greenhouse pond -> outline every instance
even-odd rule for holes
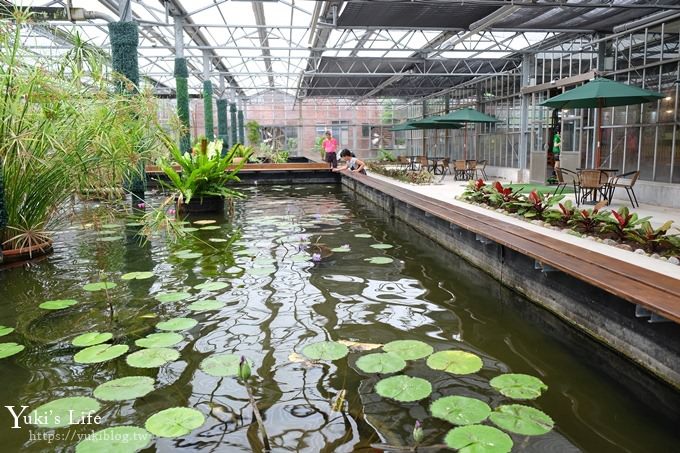
[[[374,451],[371,446],[401,452],[414,445],[414,426],[419,420],[423,431],[419,451],[441,451],[447,443],[473,437],[464,425],[497,439],[498,450],[537,452],[662,452],[675,450],[680,442],[678,396],[671,388],[635,383],[640,370],[452,254],[336,185],[244,187],[247,197],[236,202],[234,215],[194,217],[185,226],[186,236],[175,243],[160,235],[141,244],[134,220],[119,217],[103,224],[91,221],[94,205],[84,204],[71,224],[55,235],[55,252],[42,262],[0,271],[0,342],[26,346],[11,356],[11,345],[0,349],[1,403],[16,410],[64,412],[63,406],[97,416],[66,427],[66,421],[21,420],[17,429],[10,408],[0,410],[0,437],[5,451],[103,451],[95,433],[110,427],[135,426],[121,434],[134,435],[141,451],[262,451],[264,446],[245,383],[237,377],[241,355],[253,370],[248,386],[262,415],[271,451],[343,452]],[[540,379],[509,377],[510,385],[494,378],[513,372]],[[112,380],[135,376],[139,378],[107,385]]]

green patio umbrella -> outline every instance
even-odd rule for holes
[[[463,108],[439,117],[434,118],[434,121],[441,122],[455,122],[467,125],[467,123],[495,123],[501,121],[493,117],[477,111],[471,108]],[[463,159],[467,159],[467,127],[464,130],[464,142]]]
[[[412,126],[410,122],[406,122],[404,123],[398,124],[389,129],[391,131],[404,131],[413,130],[417,130],[419,129],[413,126]]]
[[[598,108],[597,139],[595,158],[596,167],[600,167],[602,124],[602,108],[645,103],[657,100],[666,96],[661,93],[648,90],[602,78],[597,78],[585,84],[544,101],[539,105],[561,109],[588,108]]]
[[[410,125],[418,129],[458,129],[464,126],[459,123],[448,121],[435,121],[435,118],[442,118],[440,117],[430,117],[415,121],[411,121]]]

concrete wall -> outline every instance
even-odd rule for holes
[[[672,322],[650,324],[644,319],[636,319],[634,305],[600,289],[561,272],[545,272],[536,268],[534,260],[513,250],[485,238],[479,238],[475,234],[370,187],[357,180],[343,176],[342,183],[347,189],[365,198],[386,211],[390,216],[403,222],[448,250],[460,256],[535,303],[547,309],[566,322],[616,351],[676,388],[680,389],[680,326]]]

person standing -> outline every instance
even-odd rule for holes
[[[338,146],[338,142],[332,135],[330,131],[326,131],[324,140],[322,142],[322,147],[326,153],[325,157],[325,161],[330,164],[331,168],[337,168],[337,156],[336,154]]]

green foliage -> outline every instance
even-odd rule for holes
[[[397,340],[388,343],[383,346],[383,350],[389,353],[396,355],[404,360],[415,360],[426,357],[433,353],[433,347],[421,341],[415,340]]]
[[[434,180],[434,175],[426,170],[417,171],[412,171],[394,168],[390,168],[377,162],[367,162],[366,168],[373,172],[412,184],[431,184]]]
[[[256,147],[260,144],[262,140],[261,136],[260,125],[257,121],[253,120],[249,120],[245,125],[247,131],[246,136],[248,143],[251,147]]]
[[[236,145],[222,157],[221,152],[222,140],[217,140],[208,144],[205,140],[190,153],[182,153],[174,142],[169,137],[165,136],[164,141],[170,151],[172,160],[181,166],[181,172],[176,171],[170,161],[164,160],[159,165],[169,179],[169,183],[162,183],[175,192],[179,203],[189,203],[193,197],[218,196],[226,198],[242,198],[242,193],[224,186],[230,183],[239,181],[237,174],[246,161],[233,165],[233,160],[237,152],[249,154],[249,150]]]
[[[649,221],[645,219],[641,219],[638,223],[639,227],[626,233],[626,238],[638,243],[648,252],[653,253],[657,251],[663,246],[676,249],[680,252],[680,246],[677,235],[668,235],[668,231],[671,227],[674,221],[668,221],[658,228],[654,228]]]
[[[564,195],[554,195],[549,193],[543,194],[539,194],[536,190],[532,190],[526,198],[521,198],[514,203],[518,214],[528,218],[543,220],[548,212],[558,203],[564,198]]]
[[[159,322],[156,326],[159,330],[170,331],[178,331],[187,330],[192,328],[198,324],[198,321],[192,318],[181,317],[177,317],[167,321]]]
[[[515,405],[503,405],[496,408],[488,418],[500,428],[510,432],[522,435],[542,435],[552,430],[554,426],[554,422],[548,415],[537,409],[528,406],[513,404]]]
[[[181,334],[173,332],[163,332],[161,333],[152,333],[143,338],[137,339],[134,344],[143,348],[164,348],[176,345],[185,338]]]
[[[0,359],[8,357],[16,354],[22,351],[26,346],[11,342],[7,343],[0,343]]]
[[[464,375],[478,372],[483,366],[482,360],[477,355],[464,351],[454,350],[436,352],[427,359],[427,365],[431,368],[437,370],[443,370],[455,374]]]
[[[444,420],[456,425],[467,425],[479,423],[486,419],[491,414],[491,409],[487,404],[480,400],[472,398],[460,396],[447,396],[435,400],[431,405],[430,410],[433,416]]]
[[[104,343],[88,347],[75,354],[74,359],[75,362],[85,364],[98,363],[114,359],[124,354],[129,350],[129,346],[125,345],[113,345]]]
[[[601,232],[611,232],[618,240],[623,240],[635,234],[636,229],[642,222],[647,221],[650,217],[639,219],[636,213],[630,213],[627,207],[623,207],[618,210],[612,210],[611,215],[605,218],[605,222],[601,228]]]
[[[205,80],[203,83],[203,90],[204,112],[204,128],[206,137],[211,138],[214,136],[214,129],[213,106],[213,95],[212,82],[209,80]]]
[[[92,398],[86,397],[66,397],[51,401],[36,408],[31,413],[41,415],[41,417],[32,417],[32,422],[42,428],[55,428],[67,426],[79,419],[79,414],[96,413],[101,407],[98,401]],[[75,417],[70,414],[77,414]]]
[[[539,379],[533,376],[522,374],[502,374],[491,379],[490,384],[493,388],[497,389],[500,393],[511,398],[525,400],[538,398],[548,387]]]
[[[113,338],[113,334],[108,332],[103,333],[97,332],[87,332],[89,333],[82,334],[74,338],[71,342],[73,346],[80,347],[87,347],[92,346],[106,342]]]
[[[191,149],[189,100],[188,95],[188,74],[186,58],[175,58],[175,65],[177,114],[179,122],[178,126],[180,137],[180,148],[182,152],[187,152]]]
[[[172,438],[182,436],[203,425],[205,418],[202,413],[195,409],[175,407],[161,411],[151,416],[145,423],[145,428],[151,433],[160,437]]]
[[[180,358],[180,353],[174,349],[162,347],[151,347],[139,350],[127,356],[126,361],[129,366],[140,368],[155,368],[176,360]]]
[[[312,360],[337,360],[346,356],[349,352],[348,347],[338,342],[330,341],[322,341],[305,346],[302,352],[305,356]]]
[[[414,402],[428,397],[432,392],[432,387],[429,381],[422,378],[414,377],[403,375],[399,375],[386,378],[381,380],[376,384],[375,389],[380,396],[393,399],[402,402]]]
[[[133,21],[129,22],[110,22],[108,25],[111,47],[112,63],[113,70],[124,77],[118,81],[119,90],[123,92],[132,93],[136,92],[139,84],[138,51],[138,26],[136,22]]]
[[[582,233],[594,233],[596,229],[604,224],[608,220],[609,214],[607,211],[600,212],[598,206],[595,206],[592,210],[586,209],[577,210],[572,218],[568,223],[573,229]]]
[[[397,161],[395,155],[391,152],[382,148],[381,147],[378,151],[378,155],[377,156],[380,161],[393,162]]]
[[[392,373],[400,371],[406,367],[406,363],[402,358],[395,354],[387,353],[374,353],[372,354],[364,355],[357,360],[356,365],[359,369],[367,373]]]
[[[227,115],[228,101],[225,99],[218,99],[216,102],[217,114],[217,118],[218,138],[222,139],[225,143],[228,142],[228,134]]]
[[[511,451],[513,446],[513,441],[507,434],[493,427],[482,425],[470,425],[456,428],[450,431],[445,438],[445,442],[448,447],[456,450],[460,453],[507,453]]]
[[[229,353],[223,353],[219,354],[212,354],[201,362],[200,369],[211,376],[219,377],[232,376],[237,376],[239,372],[240,357],[237,355]]]
[[[154,390],[154,379],[149,377],[141,376],[130,376],[107,381],[95,388],[93,394],[95,398],[104,401],[123,401],[142,397]]]
[[[145,429],[133,426],[115,426],[95,432],[88,436],[78,444],[75,449],[76,453],[114,453],[133,452],[142,450],[149,446],[152,440],[152,435]]]

